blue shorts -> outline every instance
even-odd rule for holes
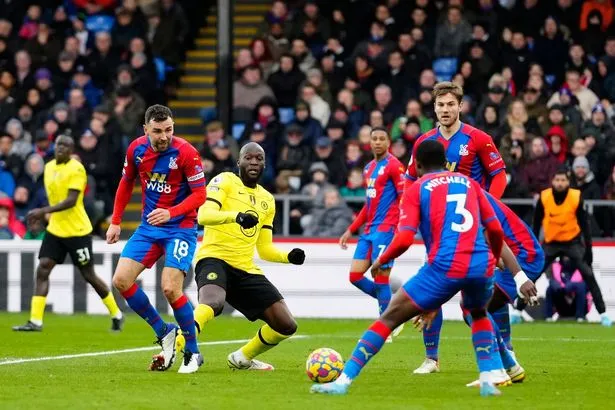
[[[362,234],[359,238],[358,243],[353,258],[359,260],[368,260],[373,263],[377,258],[383,254],[386,248],[392,241],[394,236],[394,232],[380,232],[376,231],[366,234]],[[382,265],[383,269],[393,268],[394,262],[392,259],[389,263]]]
[[[163,228],[144,225],[140,225],[128,241],[121,254],[121,257],[126,257],[142,264],[148,268],[154,265],[161,256],[165,254],[165,267],[175,268],[187,273],[192,265],[197,239],[197,232],[195,228]]]
[[[424,311],[430,311],[438,309],[458,292],[462,290],[462,307],[469,309],[480,308],[485,308],[488,304],[493,294],[494,276],[488,277],[454,279],[448,278],[441,274],[434,271],[429,265],[425,264],[420,269],[417,274],[404,284],[403,289],[412,302],[420,309]]]
[[[495,278],[496,285],[505,295],[511,304],[517,297],[517,290],[515,281],[513,275],[509,269],[502,270],[496,267],[495,272]],[[522,264],[520,263],[528,278],[534,282],[540,277],[543,263],[540,263],[540,268],[533,268],[536,270],[529,271],[525,268],[532,267],[531,264]]]

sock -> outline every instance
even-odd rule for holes
[[[440,334],[443,323],[443,318],[442,309],[440,308],[429,329],[423,329],[423,339],[426,353],[426,357],[433,360],[438,361],[439,357],[438,355]]]
[[[33,296],[31,300],[31,312],[30,321],[35,324],[39,326],[43,325],[43,319],[46,303],[46,296]]]
[[[145,292],[135,283],[126,291],[121,294],[126,300],[129,306],[150,325],[158,337],[162,337],[167,328],[166,324],[162,319],[157,311],[151,304]]]
[[[375,289],[379,307],[379,313],[382,314],[387,308],[391,298],[391,290],[389,282],[389,276],[379,275],[374,278]]]
[[[350,272],[349,278],[351,283],[360,290],[366,294],[376,298],[377,296],[376,286],[373,281],[364,276],[364,273],[358,272]]]
[[[495,340],[497,347],[504,369],[509,369],[517,364],[516,360],[513,358],[510,352],[507,348],[500,333],[498,326],[491,314],[488,311],[487,316],[490,321],[494,331],[495,336]],[[464,319],[470,327],[472,323],[472,318],[470,313],[464,310]]]
[[[511,329],[509,313],[509,309],[508,305],[506,305],[491,314],[499,329],[500,334],[508,350],[512,351],[513,349],[511,339]]]
[[[196,330],[192,306],[184,293],[183,295],[171,304],[174,314],[176,320],[181,329],[182,336],[184,337],[185,343],[185,350],[194,353],[198,353],[199,351],[196,341]]]
[[[255,336],[246,344],[240,348],[241,352],[243,353],[247,360],[251,360],[255,357],[271,349],[284,340],[293,335],[284,335],[275,331],[267,324],[266,324],[260,328]]]
[[[368,330],[362,336],[354,350],[349,360],[347,361],[343,371],[343,375],[350,379],[356,378],[365,365],[377,354],[384,344],[387,338],[393,330],[389,328],[379,320],[372,324]]]
[[[204,327],[204,325],[215,317],[215,314],[213,310],[209,305],[203,304],[199,304],[194,311],[194,318],[197,334],[201,333]]]
[[[121,319],[122,317],[122,313],[117,304],[113,296],[112,292],[109,292],[107,296],[101,299],[104,304],[107,308],[111,317],[117,319]]]
[[[484,372],[503,369],[503,365],[495,342],[495,334],[491,322],[488,317],[483,317],[477,320],[473,320],[471,325],[472,331],[472,341],[476,356],[479,372]]]

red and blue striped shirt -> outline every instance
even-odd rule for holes
[[[187,141],[178,137],[172,137],[169,148],[165,151],[159,152],[154,151],[147,136],[141,136],[131,143],[128,148],[123,170],[123,178],[131,182],[138,177],[141,183],[142,197],[142,224],[148,225],[147,216],[150,212],[158,208],[171,209],[184,201],[194,190],[205,189],[205,179],[199,152]],[[185,213],[172,214],[170,220],[161,226],[165,227],[188,228],[196,227],[197,209],[192,209]]]

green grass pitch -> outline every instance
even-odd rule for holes
[[[408,409],[479,409],[483,408],[534,409],[604,409],[612,407],[615,370],[615,335],[612,329],[569,323],[545,324],[526,324],[513,326],[513,341],[519,358],[527,373],[525,383],[503,388],[502,397],[480,398],[478,390],[465,387],[477,374],[468,328],[460,322],[445,322],[441,342],[441,374],[422,376],[412,375],[411,371],[422,362],[423,350],[420,334],[408,327],[393,344],[387,344],[353,385],[347,397],[316,396],[309,393],[311,383],[305,374],[305,359],[313,349],[330,346],[347,358],[359,337],[371,322],[363,320],[325,320],[299,319],[299,334],[303,336],[283,343],[261,357],[276,366],[275,372],[264,373],[231,371],[226,367],[226,355],[254,335],[259,325],[237,318],[221,317],[208,324],[206,333],[200,339],[206,362],[197,374],[177,375],[178,362],[168,372],[149,372],[146,368],[154,351],[152,332],[140,318],[129,314],[122,334],[109,333],[110,320],[103,316],[69,316],[46,314],[44,332],[27,334],[10,331],[10,326],[24,323],[28,315],[1,313],[0,318],[0,409],[185,409]],[[147,350],[62,359],[56,357],[136,348],[152,349]],[[53,357],[53,360],[6,364],[8,360]]]

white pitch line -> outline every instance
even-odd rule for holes
[[[32,362],[36,362],[60,360],[65,360],[88,357],[104,356],[147,351],[160,350],[160,347],[153,346],[151,347],[145,347],[115,350],[66,355],[50,356],[34,358],[25,358],[0,361],[0,366],[4,365],[19,364]],[[226,340],[206,342],[200,342],[199,345],[211,346],[218,345],[225,345],[245,343],[251,339],[239,339],[237,340]],[[291,338],[292,339],[301,339],[309,337],[305,335],[298,335]]]

